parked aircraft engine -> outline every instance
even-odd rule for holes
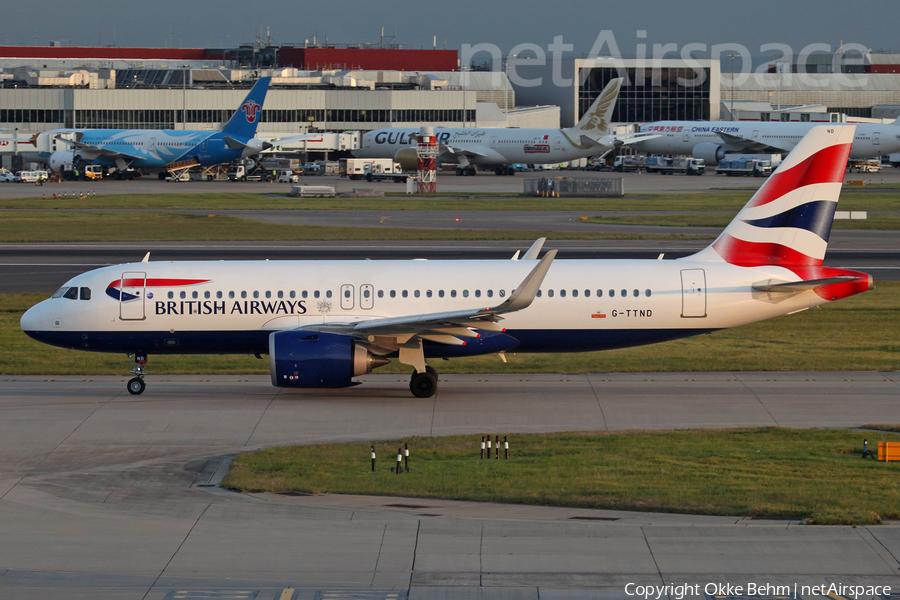
[[[727,150],[721,145],[709,142],[697,144],[693,149],[692,154],[694,158],[703,159],[705,164],[710,167],[717,165],[720,161],[724,159]]]
[[[49,158],[48,163],[50,170],[55,171],[59,171],[64,168],[64,166],[73,164],[75,159],[74,152],[73,150],[60,150],[52,153]]]
[[[351,377],[370,373],[374,368],[387,364],[389,360],[372,355],[366,348],[357,344],[350,336],[330,333],[296,330],[273,332],[269,337],[270,371],[272,385],[279,387],[298,387],[331,388],[346,387],[352,385]]]
[[[400,164],[402,169],[404,172],[415,171],[418,169],[418,159],[416,147],[411,148],[403,148],[397,151],[394,157],[394,161]]]

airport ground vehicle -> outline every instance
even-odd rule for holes
[[[668,174],[683,173],[687,175],[701,175],[705,174],[705,164],[701,159],[686,157],[672,157],[650,156],[646,158],[646,169],[648,173]]]
[[[7,183],[16,182],[20,181],[15,174],[3,168],[0,172],[0,182]]]
[[[289,171],[282,171],[277,175],[276,183],[299,183],[299,176]]]
[[[400,182],[405,181],[407,177],[403,172],[400,164],[389,158],[351,158],[340,160],[340,175],[345,176],[352,180],[364,179],[368,181],[387,180]]]
[[[849,172],[868,173],[875,173],[880,171],[881,167],[881,161],[877,157],[872,159],[853,159],[848,162],[848,168]]]
[[[724,174],[727,176],[741,176],[768,177],[772,171],[772,167],[770,162],[766,160],[748,159],[726,160],[720,161],[716,170],[716,174]]]
[[[614,171],[625,172],[635,171],[646,168],[646,157],[642,155],[620,155],[615,158],[613,164]]]
[[[227,174],[229,181],[239,181],[243,182],[250,181],[274,181],[275,176],[255,161],[251,159],[246,159],[228,167]]]
[[[16,174],[17,182],[34,183],[49,179],[49,173],[46,171],[18,171]]]

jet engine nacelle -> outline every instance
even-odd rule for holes
[[[416,171],[418,168],[418,159],[416,147],[410,148],[403,148],[397,151],[393,160],[401,165],[401,169],[405,172]]]
[[[727,150],[721,145],[709,142],[697,144],[693,149],[692,154],[694,158],[703,159],[705,164],[708,166],[712,166],[717,165],[720,161],[724,159]]]
[[[64,168],[64,166],[73,164],[75,159],[75,154],[73,150],[61,150],[52,153],[49,158],[48,165],[51,171],[59,171]]]
[[[338,388],[353,385],[352,377],[369,373],[375,368],[388,363],[387,359],[373,356],[367,349],[357,344],[350,336],[338,334],[297,330],[273,332],[269,337],[270,371],[272,384],[277,387],[328,388]]]

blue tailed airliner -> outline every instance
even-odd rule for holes
[[[149,262],[149,254],[140,262],[99,268],[70,279],[49,299],[31,307],[21,318],[21,329],[35,340],[70,349],[129,354],[137,363],[127,389],[135,395],[144,391],[145,362],[150,354],[269,354],[272,384],[290,388],[344,387],[354,385],[354,378],[394,359],[413,368],[409,389],[419,398],[434,395],[438,376],[427,360],[509,352],[583,352],[648,344],[696,335],[798,312],[872,289],[874,280],[866,273],[822,266],[855,128],[841,125],[815,127],[797,146],[712,245],[693,255],[675,260],[556,260],[557,249],[539,258],[542,240],[515,260],[255,261]]]

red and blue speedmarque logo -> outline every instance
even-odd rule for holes
[[[174,287],[194,285],[211,281],[203,279],[161,279],[128,278],[124,279],[117,279],[111,282],[106,289],[106,294],[117,301],[126,302],[138,299],[141,296],[122,290],[125,289],[134,289],[161,287]],[[148,297],[153,298],[149,293]]]

